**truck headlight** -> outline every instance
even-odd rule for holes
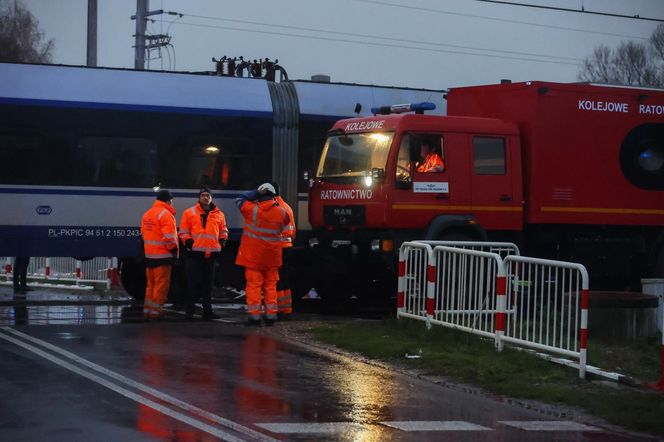
[[[370,244],[371,251],[376,252],[382,251],[385,252],[389,252],[393,251],[394,247],[393,240],[387,239],[380,240],[376,239],[371,241],[371,246]]]

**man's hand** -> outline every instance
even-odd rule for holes
[[[193,239],[190,238],[185,241],[185,248],[189,251],[191,251],[194,243]]]

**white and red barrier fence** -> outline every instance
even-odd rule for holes
[[[505,273],[512,276],[507,278],[505,332],[501,341],[561,355],[579,360],[579,369],[581,377],[585,377],[588,329],[588,275],[584,265],[573,263],[516,256],[509,256],[504,259]]]
[[[429,244],[432,248],[438,246],[447,246],[464,249],[498,254],[503,259],[507,256],[515,255],[520,256],[520,250],[516,244],[508,242],[496,242],[474,241],[450,241],[428,240],[418,240],[414,242],[421,244]]]
[[[574,358],[581,378],[585,378],[586,366],[587,328],[588,311],[587,307],[588,277],[584,267],[579,264],[529,258],[518,256],[518,248],[509,249],[501,255],[486,251],[452,247],[453,241],[444,246],[431,242],[415,241],[403,243],[400,251],[397,316],[424,321],[429,327],[434,324],[456,329],[494,339],[497,351],[501,351],[505,342],[510,344]],[[485,243],[485,250],[491,250],[491,243]]]
[[[653,387],[660,392],[664,393],[664,327],[661,331],[662,337],[660,351],[660,377],[657,383]],[[664,309],[663,307],[661,317],[663,325],[664,323]]]
[[[656,389],[662,392],[664,392],[664,331],[662,331],[662,339],[660,351],[660,358],[661,363],[660,370],[660,376],[659,380],[655,386]],[[662,318],[664,321],[664,315],[663,313]]]
[[[98,257],[83,261],[68,257],[31,257],[27,272],[27,280],[48,283],[66,282],[76,286],[82,286],[88,284],[103,284],[109,289],[119,285],[118,258]],[[10,257],[0,258],[5,264],[5,276],[7,281],[11,281],[13,277],[14,258]]]
[[[436,246],[433,250],[433,263],[431,273],[432,290],[428,294],[434,307],[429,323],[443,325],[477,334],[482,336],[493,337],[496,331],[497,309],[496,284],[501,273],[501,260],[498,254],[468,249],[461,249],[445,246]]]

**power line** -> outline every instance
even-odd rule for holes
[[[620,18],[624,18],[657,22],[664,23],[664,19],[661,19],[649,17],[642,17],[639,15],[627,15],[601,12],[589,11],[582,7],[582,9],[575,9],[529,4],[495,0],[475,0],[482,2],[500,4],[504,5],[526,7],[559,11],[568,12],[581,13]]]
[[[580,62],[583,60],[577,58],[560,56],[546,55],[524,52],[494,49],[480,48],[468,46],[439,43],[417,40],[402,39],[383,36],[335,31],[295,26],[274,24],[261,22],[200,15],[186,14],[187,17],[246,24],[273,27],[278,28],[320,33],[325,33],[353,37],[368,38],[398,42],[416,44],[422,44],[426,45],[478,51],[492,51],[497,53],[501,53],[534,57],[548,58]]]
[[[578,66],[578,63],[555,60],[547,60],[512,56],[496,55],[485,53],[476,53],[461,51],[447,50],[431,48],[383,43],[352,40],[337,38],[326,37],[270,31],[253,30],[235,27],[183,22],[181,21],[176,24],[197,27],[228,30],[291,37],[304,38],[327,41],[331,41],[372,46],[417,50],[429,52],[457,54],[475,56],[513,60],[536,62],[542,63],[561,64],[573,66]],[[477,49],[489,52],[495,52],[495,51],[487,49]],[[546,58],[554,58],[541,55],[536,55],[537,57]]]
[[[352,0],[357,2],[366,3],[417,11],[435,13],[443,15],[449,15],[472,18],[476,18],[484,20],[518,24],[533,26],[551,29],[570,31],[600,35],[624,38],[644,40],[648,40],[648,37],[621,34],[583,29],[552,25],[523,21],[484,16],[480,15],[463,13],[452,12],[433,8],[419,7],[410,5],[406,5],[377,0]]]

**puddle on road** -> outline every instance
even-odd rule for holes
[[[134,304],[132,298],[123,293],[59,293],[47,290],[34,290],[23,296],[16,297],[10,292],[0,293],[0,326],[29,325],[102,325],[143,322],[143,306]],[[244,318],[242,314],[245,304],[223,302],[225,303],[213,303],[213,308],[219,317],[229,322],[241,322]],[[166,320],[183,320],[183,314],[173,310],[172,304],[165,304]],[[200,315],[202,308],[199,303],[196,312]]]
[[[140,318],[143,311],[136,311],[136,307],[132,306],[133,299],[125,295],[83,293],[55,293],[51,291],[35,290],[22,297],[16,297],[11,293],[0,293],[0,326],[23,325],[43,325],[56,324],[60,325],[107,324],[113,324],[123,322],[130,322],[132,318]]]
[[[113,324],[123,322],[128,319],[125,311],[128,307],[118,306],[106,306],[102,305],[94,306],[90,305],[84,306],[55,306],[29,305],[21,304],[23,305],[4,306],[0,306],[0,326],[21,325],[53,325],[57,324],[61,325],[106,324]]]

